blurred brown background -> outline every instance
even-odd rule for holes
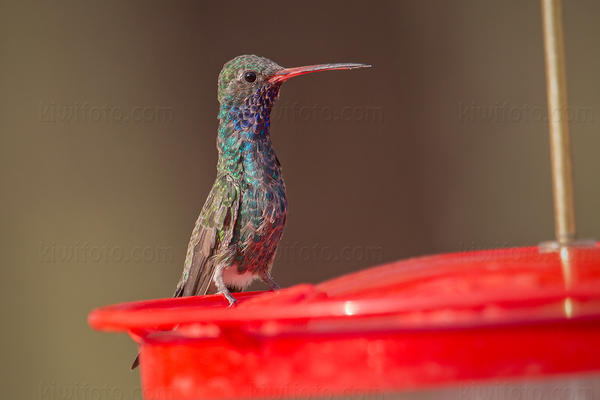
[[[215,175],[216,79],[222,64],[236,55],[250,53],[266,56],[285,66],[332,62],[363,62],[375,65],[371,70],[320,73],[286,82],[273,115],[272,132],[289,191],[290,215],[274,274],[282,286],[319,281],[375,264],[429,253],[533,244],[553,238],[542,36],[539,1],[438,1],[169,2],[58,2],[51,4],[0,2],[0,164],[3,259],[2,397],[13,399],[88,399],[139,398],[138,373],[127,371],[136,349],[128,336],[94,332],[87,326],[86,315],[92,308],[112,303],[169,296],[179,276],[189,235]],[[597,74],[600,69],[600,1],[571,1],[564,2],[568,80],[571,112],[579,236],[600,237],[598,169],[600,102]]]

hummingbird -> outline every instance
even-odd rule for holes
[[[237,301],[231,292],[242,290],[248,286],[256,279],[260,279],[273,290],[280,289],[271,274],[275,253],[286,223],[288,207],[285,184],[281,172],[281,166],[272,144],[270,134],[270,115],[282,84],[290,78],[317,71],[342,70],[370,67],[370,65],[354,63],[337,63],[285,68],[266,58],[254,55],[241,55],[227,62],[219,74],[217,95],[220,106],[218,115],[217,146],[218,155],[216,179],[193,229],[188,246],[182,274],[173,297],[201,295],[218,293],[223,295],[232,307]],[[132,369],[139,364],[137,357],[133,364]]]

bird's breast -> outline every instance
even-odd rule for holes
[[[268,182],[255,182],[246,185],[242,192],[242,200],[235,236],[238,250],[235,262],[238,266],[239,273],[246,271],[258,272],[269,267],[273,258],[283,232],[287,217],[287,199],[283,179],[279,178]]]

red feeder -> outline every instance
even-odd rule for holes
[[[334,395],[414,389],[478,380],[539,377],[575,372],[600,371],[600,245],[565,248],[558,252],[541,252],[537,247],[459,253],[410,259],[368,269],[316,285],[299,285],[276,292],[238,293],[239,304],[228,309],[226,300],[220,295],[146,301],[110,306],[93,311],[88,318],[91,326],[100,330],[129,332],[140,345],[143,393],[147,399],[200,399]]]

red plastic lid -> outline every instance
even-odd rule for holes
[[[89,325],[100,330],[129,332],[140,344],[142,385],[147,399],[188,399],[338,395],[411,389],[484,379],[537,377],[563,373],[600,371],[600,246],[595,246],[542,253],[536,247],[458,253],[410,259],[368,269],[315,285],[300,285],[274,292],[258,292],[235,294],[240,301],[234,308],[227,308],[227,301],[220,295],[146,301],[116,305],[94,310],[89,316]]]

